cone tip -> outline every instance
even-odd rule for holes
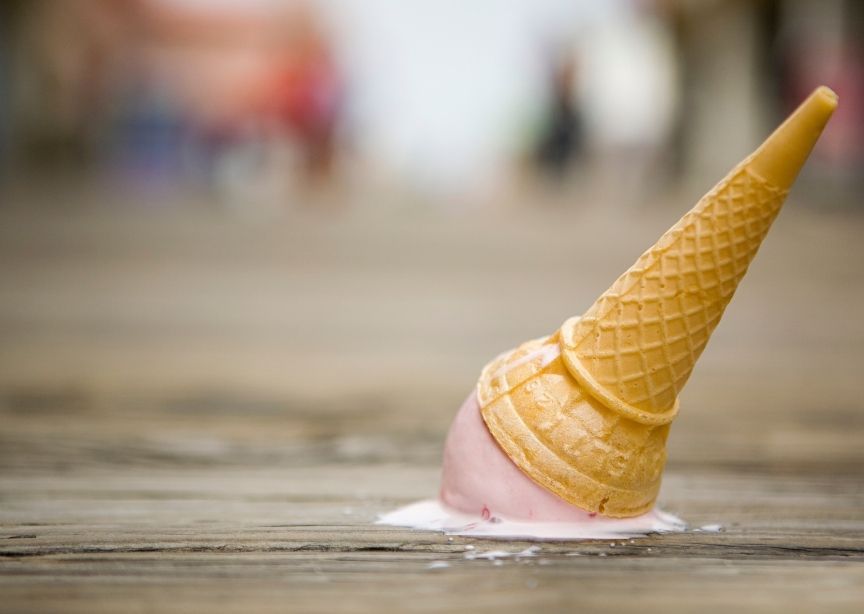
[[[816,97],[821,100],[822,104],[829,113],[833,111],[837,106],[839,99],[838,95],[828,86],[822,85],[815,89],[811,96]]]
[[[835,92],[826,86],[819,86],[811,94],[755,152],[750,161],[750,168],[764,179],[785,190],[791,186],[824,128],[837,106],[839,98]]]

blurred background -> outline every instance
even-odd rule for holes
[[[4,175],[14,188],[33,183],[110,188],[148,207],[176,207],[197,197],[213,209],[228,208],[246,216],[320,205],[317,197],[348,209],[355,190],[426,197],[432,207],[453,209],[531,199],[513,197],[524,182],[541,181],[565,194],[570,207],[599,196],[634,207],[686,180],[714,179],[761,138],[818,83],[830,84],[844,103],[822,142],[810,170],[812,178],[839,195],[862,174],[862,8],[856,2],[673,0],[497,2],[386,2],[349,0],[75,0],[68,2],[10,0],[2,8],[2,156]],[[414,206],[400,195],[399,209]]]
[[[88,446],[111,432],[136,459],[178,455],[216,461],[228,446],[266,445],[271,462],[314,458],[290,453],[292,442],[318,442],[334,458],[410,457],[434,464],[448,422],[488,358],[526,339],[552,332],[566,317],[583,311],[654,239],[755,146],[817,85],[830,85],[840,96],[839,108],[690,384],[681,421],[691,435],[673,438],[672,462],[686,462],[688,448],[729,463],[745,458],[810,466],[819,459],[861,461],[851,440],[864,430],[859,387],[864,330],[861,320],[864,211],[864,3],[848,0],[475,0],[63,0],[3,0],[0,9],[0,398],[9,431],[0,449],[6,467],[14,466],[23,441]],[[809,448],[784,435],[796,428],[819,432],[816,410],[840,430]],[[781,418],[776,430],[749,429],[744,399]],[[152,424],[167,421],[173,426],[157,435]]]

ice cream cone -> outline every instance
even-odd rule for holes
[[[678,412],[678,396],[781,207],[790,187],[838,102],[835,94],[825,87],[817,89],[752,155],[738,165],[650,248],[581,317],[569,318],[553,336],[527,343],[490,363],[480,376],[477,397],[488,430],[511,460],[534,481],[579,508],[613,517],[635,516],[649,510],[655,502],[666,457],[665,444],[670,424]]]

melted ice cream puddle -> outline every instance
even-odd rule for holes
[[[654,533],[685,531],[686,524],[677,517],[655,509],[648,513],[633,518],[619,519],[605,518],[598,515],[592,516],[585,512],[585,518],[581,521],[558,522],[515,520],[492,516],[486,519],[454,510],[437,500],[424,500],[382,515],[376,524],[406,527],[423,530],[442,531],[449,535],[509,539],[560,540],[630,538]]]

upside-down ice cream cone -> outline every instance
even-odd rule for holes
[[[752,155],[739,164],[651,247],[582,316],[569,319],[552,336],[527,343],[493,361],[482,371],[475,398],[487,430],[513,464],[537,485],[578,509],[611,517],[629,517],[646,513],[655,503],[666,458],[666,441],[670,426],[678,412],[678,396],[785,199],[790,187],[838,102],[833,92],[825,87],[817,89]],[[447,442],[441,499],[466,511],[480,512],[480,499],[462,486],[473,469],[464,461],[473,451],[452,449],[460,439],[456,421]],[[511,493],[491,475],[484,476],[483,490]],[[519,510],[505,510],[500,512],[520,515]]]

